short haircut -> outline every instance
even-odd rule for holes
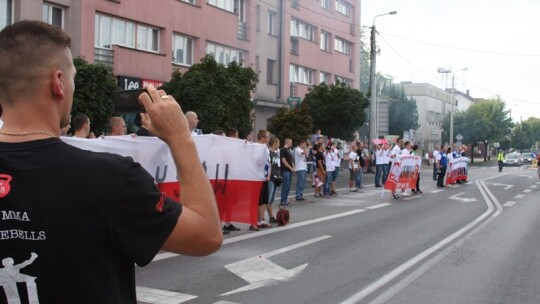
[[[28,20],[24,20],[4,28],[0,33],[0,103],[9,102],[22,92],[33,93],[34,87],[32,84],[48,74],[51,69],[59,69],[66,72],[73,63],[63,60],[63,50],[68,49],[71,45],[71,37],[65,32],[59,28],[40,21]]]
[[[123,118],[121,117],[112,117],[109,122],[109,125],[111,129],[116,126],[118,126],[125,122]]]
[[[260,140],[268,134],[268,131],[264,129],[262,129],[258,131],[257,136],[257,140]]]
[[[222,130],[218,130],[220,129],[216,130],[213,132],[213,134],[223,136],[225,135],[225,132]]]
[[[72,120],[71,125],[73,130],[76,131],[80,130],[85,124],[89,123],[89,119],[87,115],[81,113],[76,115],[72,118]]]
[[[279,138],[275,137],[272,137],[269,141],[268,145],[271,146],[272,146],[276,143],[278,143],[278,146],[280,142]]]
[[[238,130],[234,128],[229,128],[226,133],[226,136],[229,137],[233,137],[237,135],[238,134]]]

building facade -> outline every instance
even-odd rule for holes
[[[420,83],[402,82],[401,84],[408,98],[414,98],[416,102],[418,114],[418,122],[420,126],[415,133],[415,140],[419,147],[424,150],[433,151],[435,145],[439,145],[444,142],[448,142],[448,139],[443,139],[442,134],[443,122],[445,115],[451,111],[451,106],[452,94],[438,88],[430,84],[424,83]]]
[[[360,0],[328,0],[314,1],[292,0],[158,0],[56,0],[46,1],[0,0],[0,29],[14,22],[25,19],[42,20],[65,29],[73,38],[72,51],[74,57],[81,56],[91,63],[103,63],[111,66],[121,89],[131,89],[142,88],[147,82],[158,86],[170,80],[172,72],[176,69],[185,72],[207,54],[212,54],[217,61],[226,65],[233,61],[237,61],[259,73],[259,83],[252,97],[255,104],[254,130],[265,128],[267,119],[275,114],[277,108],[287,106],[288,97],[304,97],[310,86],[324,81],[331,83],[338,79],[355,87],[359,86]]]

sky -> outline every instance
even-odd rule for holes
[[[472,98],[491,98],[499,95],[504,100],[513,120],[517,122],[532,117],[540,118],[540,87],[539,83],[540,67],[540,0],[455,0],[451,1],[435,0],[361,0],[361,24],[367,36],[362,39],[369,44],[370,28],[375,16],[397,10],[397,14],[377,17],[375,23],[378,34],[376,39],[380,52],[376,64],[377,72],[394,77],[394,82],[409,81],[417,83],[428,83],[442,89],[446,87],[451,88],[453,74],[456,91],[468,92]],[[443,75],[437,72],[437,68],[449,68],[454,72],[445,80]]]

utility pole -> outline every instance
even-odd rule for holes
[[[374,139],[378,138],[378,108],[377,95],[376,72],[376,57],[377,53],[376,46],[376,33],[375,19],[380,16],[397,14],[397,11],[392,11],[384,14],[376,15],[373,19],[373,23],[371,29],[371,34],[370,39],[371,39],[370,62],[370,89],[371,93],[370,100],[370,115],[369,119],[370,135],[369,133],[370,141],[371,146]]]

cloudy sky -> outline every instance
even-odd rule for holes
[[[456,90],[464,92],[468,90],[473,98],[488,98],[498,95],[505,101],[514,121],[524,120],[531,116],[540,118],[540,0],[455,0],[451,1],[435,0],[361,0],[361,24],[368,27],[372,26],[374,16],[395,10],[398,14],[376,17],[376,28],[379,33],[376,39],[381,52],[377,59],[377,71],[395,77],[395,82],[408,81],[428,83],[443,89],[446,84],[442,75],[437,72],[439,67],[451,68],[454,72]],[[447,83],[450,88],[452,75],[449,74]],[[368,36],[366,40],[369,44],[369,28],[364,28]],[[467,71],[459,71],[465,67]]]

